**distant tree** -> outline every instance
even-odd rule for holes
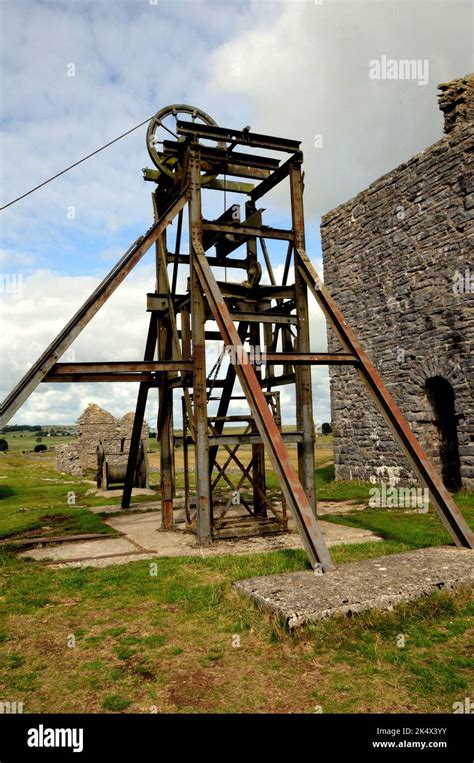
[[[327,423],[323,423],[322,426],[321,430],[323,435],[327,435],[331,433],[332,433],[332,428],[331,424],[326,422]]]
[[[6,439],[0,439],[0,451],[2,451],[4,452],[8,450],[8,443]]]
[[[42,443],[42,438],[41,436],[37,436],[35,439],[35,441],[40,443],[41,441]]]
[[[156,438],[156,432],[152,431],[150,431],[149,434],[149,438]]]
[[[46,451],[47,449],[46,445],[42,444],[39,444],[35,446],[34,451],[36,453]]]

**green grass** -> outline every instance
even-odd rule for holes
[[[104,524],[102,518],[89,511],[87,507],[96,501],[90,497],[86,497],[85,492],[92,487],[88,482],[68,475],[60,475],[51,467],[46,466],[40,462],[31,461],[19,455],[0,456],[0,475],[6,479],[0,479],[0,537],[6,538],[14,535],[49,528],[44,531],[45,536],[71,533],[111,533],[111,528]],[[74,493],[74,503],[72,503],[72,493]]]
[[[241,556],[156,558],[158,575],[150,575],[150,560],[101,569],[55,569],[18,558],[6,547],[0,548],[0,594],[4,616],[0,633],[2,698],[24,702],[26,712],[313,712],[320,705],[324,712],[452,712],[452,704],[472,695],[472,597],[465,590],[452,595],[441,592],[388,612],[368,612],[353,618],[332,618],[292,634],[233,591],[232,585],[237,579],[309,568],[304,552],[291,550]],[[98,500],[85,494],[91,484],[56,473],[51,465],[10,454],[0,460],[6,480],[1,480],[0,531],[5,535],[33,531],[109,532],[102,518],[87,509]],[[326,515],[323,519],[373,530],[385,539],[381,542],[332,548],[335,561],[341,563],[448,542],[448,537],[436,514],[371,508],[342,515]],[[318,497],[362,502],[368,498],[369,484],[334,483],[330,466],[317,469]],[[474,523],[474,496],[462,492],[454,497],[469,522]],[[76,492],[76,505],[66,505],[67,491]]]
[[[149,576],[149,562],[135,562],[121,567],[57,570],[18,560],[8,553],[3,555],[3,600],[5,621],[1,675],[5,695],[25,703],[25,712],[168,712],[313,712],[317,704],[326,712],[451,712],[452,703],[472,694],[472,601],[466,591],[451,595],[440,593],[384,613],[370,612],[351,619],[333,618],[292,634],[232,591],[232,583],[240,578],[308,568],[303,551],[282,551],[256,555],[157,559],[158,576]],[[335,561],[341,562],[403,550],[403,545],[393,540],[381,543],[334,548]],[[66,646],[69,634],[76,635],[76,648]],[[405,647],[398,647],[400,634],[404,636]],[[234,648],[236,634],[241,646]]]
[[[370,496],[369,490],[374,487],[370,482],[355,481],[349,482],[339,481],[335,482],[335,471],[333,463],[328,465],[318,467],[315,471],[316,491],[318,500],[335,500],[333,501],[351,500],[362,503],[368,500]],[[267,475],[267,485],[269,489],[275,490],[279,489],[279,484],[275,474],[272,472]]]
[[[7,453],[15,455],[21,454],[25,452],[33,451],[35,446],[39,444],[44,444],[49,449],[53,449],[59,445],[72,442],[78,438],[74,435],[66,436],[60,436],[54,435],[41,437],[41,443],[37,443],[37,433],[25,430],[21,432],[10,432],[0,435],[1,439],[6,439],[9,447]]]
[[[119,506],[121,497],[96,497],[86,493],[95,487],[91,480],[58,473],[54,468],[54,455],[36,460],[17,454],[9,453],[5,455],[0,454],[0,538],[29,534],[54,535],[92,533],[114,534],[113,530],[105,524],[102,517],[89,511],[89,507],[115,504]],[[134,496],[134,503],[150,501],[150,496]]]
[[[387,540],[404,544],[407,548],[417,548],[444,545],[452,542],[433,507],[425,514],[420,514],[413,510],[378,508],[367,508],[362,511],[341,515],[325,515],[323,520],[354,527],[368,529]],[[453,498],[461,510],[464,517],[470,526],[474,526],[474,494],[457,493]]]

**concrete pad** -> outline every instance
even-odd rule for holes
[[[167,532],[161,531],[161,511],[128,514],[107,519],[106,523],[121,534],[120,538],[106,538],[90,541],[63,543],[59,546],[50,545],[23,552],[20,556],[32,558],[39,561],[48,560],[52,566],[65,567],[102,567],[161,557],[192,556],[212,556],[228,554],[241,554],[262,553],[270,551],[303,548],[298,533],[294,530],[287,533],[227,540],[221,540],[206,548],[198,546],[196,535],[185,531],[185,517],[184,510],[178,510],[175,514],[176,531]],[[321,521],[320,526],[329,547],[340,544],[376,542],[382,540],[369,531]]]
[[[44,559],[61,560],[74,560],[87,559],[95,557],[105,557],[113,555],[135,554],[142,549],[137,549],[135,544],[124,537],[122,538],[106,538],[90,541],[83,541],[68,543],[64,543],[60,545],[47,545],[36,548],[30,549],[19,554],[20,557],[27,557],[40,561]]]
[[[149,502],[145,502],[132,504],[128,510],[123,510],[120,504],[111,504],[100,506],[89,507],[89,509],[92,513],[99,514],[113,514],[122,513],[125,511],[140,512],[154,510],[159,510],[161,506],[161,501],[153,501]]]
[[[185,533],[182,529],[172,532],[161,532],[161,512],[149,512],[140,516],[134,515],[129,515],[108,519],[107,524],[133,541],[147,551],[153,551],[161,556],[191,553],[196,544],[196,535],[189,533]],[[255,547],[262,551],[278,548],[303,548],[299,536],[295,531],[281,534],[231,540],[217,542],[205,550],[201,549],[197,552],[216,554],[222,548],[222,553],[252,553]],[[354,543],[375,542],[381,540],[370,531],[321,521],[320,526],[328,546],[344,543]],[[175,516],[175,523],[184,529],[184,511],[182,516]]]
[[[352,615],[368,609],[391,609],[397,604],[410,601],[438,590],[451,590],[463,586],[474,587],[474,550],[449,547],[423,549],[343,564],[332,571],[318,575],[311,571],[279,574],[243,580],[234,584],[235,589],[252,600],[261,608],[278,615],[292,628],[338,614]]]
[[[111,497],[109,498],[117,497],[121,497],[123,493],[123,488],[116,488],[107,490],[103,489],[99,489],[88,491],[88,494],[94,495],[97,497]],[[156,496],[158,493],[150,488],[139,488],[133,487],[131,496],[140,496],[145,495]]]

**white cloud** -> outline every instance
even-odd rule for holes
[[[436,84],[465,74],[472,69],[472,5],[468,2],[380,2],[324,0],[322,4],[311,2],[285,2],[280,5],[281,13],[271,21],[266,14],[267,3],[255,2],[233,38],[219,47],[210,58],[211,83],[216,92],[231,93],[249,103],[255,131],[302,140],[305,156],[307,217],[316,217],[348,199],[378,177],[440,138],[442,134],[442,118],[436,103]],[[369,78],[369,61],[384,54],[395,59],[429,59],[429,84],[420,88],[416,81],[374,81]],[[315,148],[316,136],[322,136],[322,148]]]
[[[304,140],[307,228],[315,229],[321,214],[365,187],[369,182],[442,136],[442,120],[436,104],[436,83],[464,74],[472,67],[471,12],[469,3],[324,1],[321,5],[309,1],[212,3],[207,1],[150,3],[90,1],[24,2],[2,1],[2,202],[9,200],[169,103],[187,101],[204,108],[222,125],[239,126],[250,123],[254,130]],[[2,328],[2,392],[8,392],[100,280],[99,276],[151,222],[150,186],[141,180],[141,168],[149,164],[143,128],[2,213],[3,248],[0,252],[1,272],[22,274],[22,294],[0,295],[0,317]],[[74,344],[77,360],[133,359],[142,357],[146,328],[145,293],[154,287],[152,264],[144,264],[131,275]],[[134,408],[136,386],[118,385],[50,385],[39,388],[17,415],[14,421],[72,421],[92,398],[116,414]],[[430,59],[429,85],[420,88],[415,82],[372,81],[368,77],[369,61],[384,54],[397,58]],[[315,417],[322,422],[330,416],[326,368],[313,369]],[[325,350],[326,329],[320,312],[311,307],[312,350]],[[294,413],[294,404],[285,388],[285,413]],[[67,77],[67,64],[75,63],[76,77]],[[322,148],[315,148],[316,135],[322,135]],[[67,219],[70,207],[74,207],[74,220]]]

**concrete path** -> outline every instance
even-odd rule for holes
[[[424,549],[342,564],[333,571],[318,575],[311,571],[286,573],[238,581],[234,585],[236,590],[253,601],[261,608],[278,615],[292,628],[327,617],[339,614],[351,615],[367,609],[390,609],[402,602],[407,602],[437,590],[452,590],[460,586],[474,587],[474,550],[443,547]]]
[[[299,536],[290,523],[290,532],[280,534],[234,540],[221,540],[206,548],[202,548],[197,545],[195,535],[184,531],[184,511],[175,512],[176,531],[164,533],[161,529],[161,514],[158,510],[114,517],[106,520],[107,524],[122,535],[118,538],[106,538],[90,541],[66,543],[56,546],[44,546],[23,552],[20,556],[50,563],[56,567],[102,567],[127,563],[131,561],[160,557],[193,556],[211,556],[227,554],[247,554],[282,549],[293,549],[302,548]],[[321,521],[320,525],[328,546],[357,543],[376,542],[381,539],[370,531]]]

